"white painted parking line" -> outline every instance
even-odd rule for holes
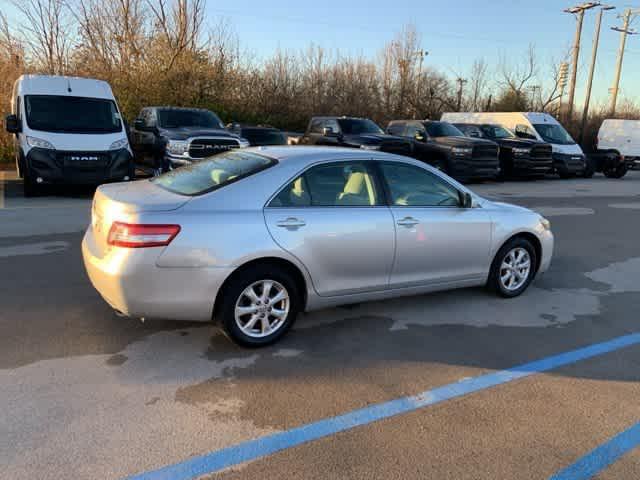
[[[637,210],[635,209],[640,209],[640,202],[637,202],[633,203],[620,203],[610,204],[609,207],[619,209],[632,209]]]
[[[51,242],[46,242],[0,247],[0,258],[5,257],[11,257],[25,255],[38,255],[54,253],[65,250],[69,247],[69,243],[64,241],[53,241]]]

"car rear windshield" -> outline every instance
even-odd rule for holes
[[[203,110],[160,109],[158,112],[160,127],[167,128],[195,127],[215,129],[225,129],[219,117],[212,112]]]
[[[533,124],[533,126],[544,141],[552,144],[571,145],[575,144],[575,142],[562,126],[557,124]]]
[[[206,193],[217,189],[263,170],[277,163],[274,159],[253,153],[238,151],[229,151],[162,175],[152,180],[157,185],[169,191],[183,195],[194,196]]]
[[[427,132],[430,137],[438,137],[461,136],[465,135],[457,128],[451,124],[444,122],[430,122],[425,125]]]
[[[382,134],[384,133],[380,127],[372,121],[368,119],[339,119],[338,123],[343,134],[349,135],[372,134]]]
[[[113,100],[70,96],[42,95],[26,95],[25,100],[26,121],[29,127],[34,130],[50,132],[87,134],[115,133],[122,131],[121,119],[116,104]]]

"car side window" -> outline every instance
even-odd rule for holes
[[[367,166],[360,162],[335,162],[337,163],[324,164],[313,167],[287,185],[270,203],[268,207],[361,207],[382,205],[382,200],[373,175]]]
[[[404,135],[405,125],[402,123],[393,123],[388,126],[387,129],[388,134],[393,135],[399,136],[403,136]]]
[[[327,127],[332,129],[333,133],[338,133],[340,132],[340,128],[338,122],[334,119],[324,120],[322,127],[325,128]]]
[[[311,133],[320,134],[322,133],[323,125],[323,121],[321,120],[313,120],[309,129],[310,134]]]
[[[383,162],[380,167],[390,194],[391,205],[399,207],[458,207],[460,203],[460,196],[458,190],[434,174],[422,168],[411,165]]]
[[[413,124],[409,124],[406,129],[406,133],[405,135],[410,138],[415,138],[418,134],[423,137],[426,137],[426,133],[424,128],[420,125]]]

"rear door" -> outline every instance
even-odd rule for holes
[[[436,175],[421,167],[393,162],[381,162],[380,168],[387,189],[396,228],[396,253],[389,286],[394,288],[454,282],[461,282],[480,278],[488,273],[491,233],[491,221],[489,215],[480,208],[460,208],[460,195],[456,188]]]
[[[393,219],[389,209],[384,203],[379,181],[369,166],[370,162],[346,161],[335,161],[314,166],[284,187],[265,209],[265,218],[268,228],[276,242],[305,265],[311,277],[316,292],[323,297],[387,289],[393,260],[395,235]]]

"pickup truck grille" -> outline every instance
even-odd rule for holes
[[[411,146],[410,142],[399,140],[386,140],[381,145],[381,151],[389,153],[407,156],[411,156]]]
[[[239,148],[239,143],[236,139],[230,138],[199,138],[191,141],[189,148],[189,156],[192,158],[204,158],[236,148]]]
[[[549,145],[541,145],[532,147],[530,155],[531,160],[535,162],[544,162],[544,163],[552,161],[552,147]]]
[[[498,157],[498,147],[494,145],[482,145],[473,147],[473,151],[472,158],[476,161],[489,161],[496,162]]]

